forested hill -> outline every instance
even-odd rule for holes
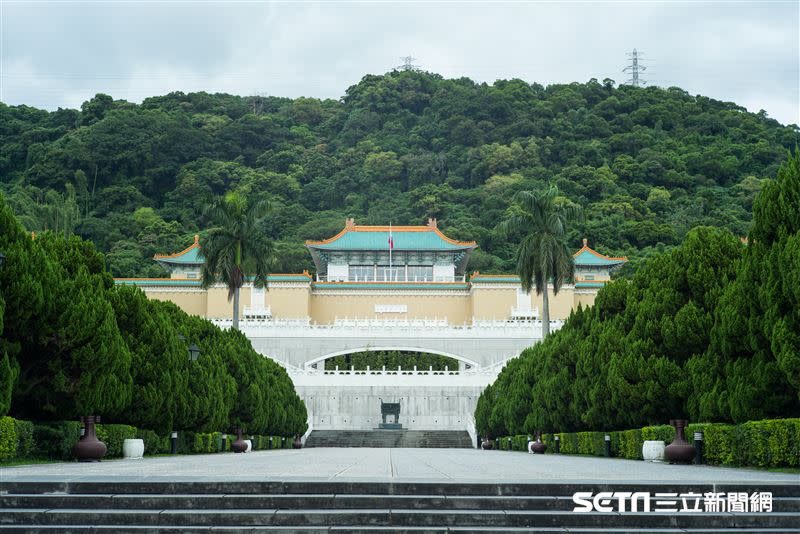
[[[495,230],[514,192],[555,182],[566,197],[583,208],[584,217],[570,233],[577,249],[582,236],[603,252],[640,258],[652,250],[678,243],[691,227],[702,224],[728,228],[739,236],[748,230],[754,196],[800,140],[797,126],[786,127],[760,113],[749,113],[734,104],[691,95],[678,88],[616,86],[612,81],[543,86],[518,80],[498,81],[491,85],[419,72],[392,72],[382,76],[368,76],[347,90],[341,101],[176,93],[146,99],[140,106],[100,94],[76,110],[45,111],[25,106],[0,106],[0,172],[3,194],[28,230],[53,229],[89,238],[106,254],[110,270],[117,276],[160,276],[164,273],[150,259],[154,253],[179,250],[191,242],[191,236],[205,227],[201,209],[214,196],[233,189],[273,200],[274,210],[263,229],[277,240],[278,271],[291,272],[313,267],[302,241],[334,235],[349,215],[362,224],[418,224],[433,216],[448,235],[480,243],[470,268],[489,272],[512,271],[514,247]]]

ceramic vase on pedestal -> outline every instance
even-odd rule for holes
[[[90,462],[99,461],[106,454],[107,450],[106,444],[99,440],[96,435],[95,424],[100,422],[100,416],[86,416],[79,419],[84,425],[84,434],[73,448],[73,454],[80,462]]]
[[[670,420],[670,424],[674,427],[676,431],[675,439],[664,449],[664,458],[671,463],[688,464],[692,463],[695,453],[694,447],[685,439],[684,430],[688,424],[688,420],[682,419]]]
[[[548,446],[541,441],[541,432],[539,431],[536,435],[536,441],[531,444],[530,449],[534,454],[544,454]]]
[[[292,446],[293,446],[294,449],[301,449],[302,447],[302,443],[301,439],[299,435],[296,435]]]
[[[247,449],[247,444],[243,438],[242,433],[242,429],[237,427],[236,431],[237,439],[231,443],[231,448],[234,453],[244,453]]]
[[[486,450],[490,450],[493,448],[493,444],[488,437],[484,437],[484,438],[481,444],[481,449]]]

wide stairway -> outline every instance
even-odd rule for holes
[[[717,513],[605,512],[573,513],[572,494],[577,491],[647,491],[654,495],[662,492],[693,493],[752,491],[737,484],[613,483],[568,482],[521,483],[405,482],[292,481],[227,482],[195,481],[160,482],[142,478],[128,481],[20,482],[0,482],[0,532],[52,532],[67,533],[100,532],[198,532],[202,531],[268,533],[368,533],[381,532],[416,533],[479,532],[486,533],[631,532],[646,528],[648,533],[701,532],[708,533],[749,532],[797,532],[800,528],[800,485],[784,483],[758,484],[759,490],[773,493],[773,511],[768,513]]]
[[[307,439],[305,447],[362,447],[385,448],[470,448],[474,446],[469,435],[466,431],[425,431],[403,430],[374,430],[360,431],[338,430],[313,430]]]

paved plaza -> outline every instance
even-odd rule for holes
[[[58,463],[0,468],[0,481],[28,480],[53,481],[101,480],[135,478],[182,480],[281,480],[292,479],[409,481],[424,480],[479,482],[627,481],[708,483],[725,482],[800,482],[800,474],[705,466],[683,466],[618,459],[555,455],[533,455],[519,452],[483,451],[472,449],[418,449],[310,448],[312,449],[261,451],[244,454],[221,454],[154,457],[141,460],[110,460],[94,464]]]

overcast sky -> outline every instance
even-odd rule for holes
[[[644,77],[650,84],[681,87],[690,92],[734,102],[756,112],[762,109],[784,124],[800,124],[800,0],[777,2],[481,2],[328,2],[310,3],[147,1],[0,1],[1,36],[0,100],[9,104],[26,104],[43,108],[76,107],[99,91],[132,101],[177,90],[337,98],[366,74],[381,74],[400,64],[402,56],[413,55],[421,68],[449,77],[466,77],[485,82],[514,77],[545,84],[608,78],[625,82],[626,53],[637,47],[649,59]]]

